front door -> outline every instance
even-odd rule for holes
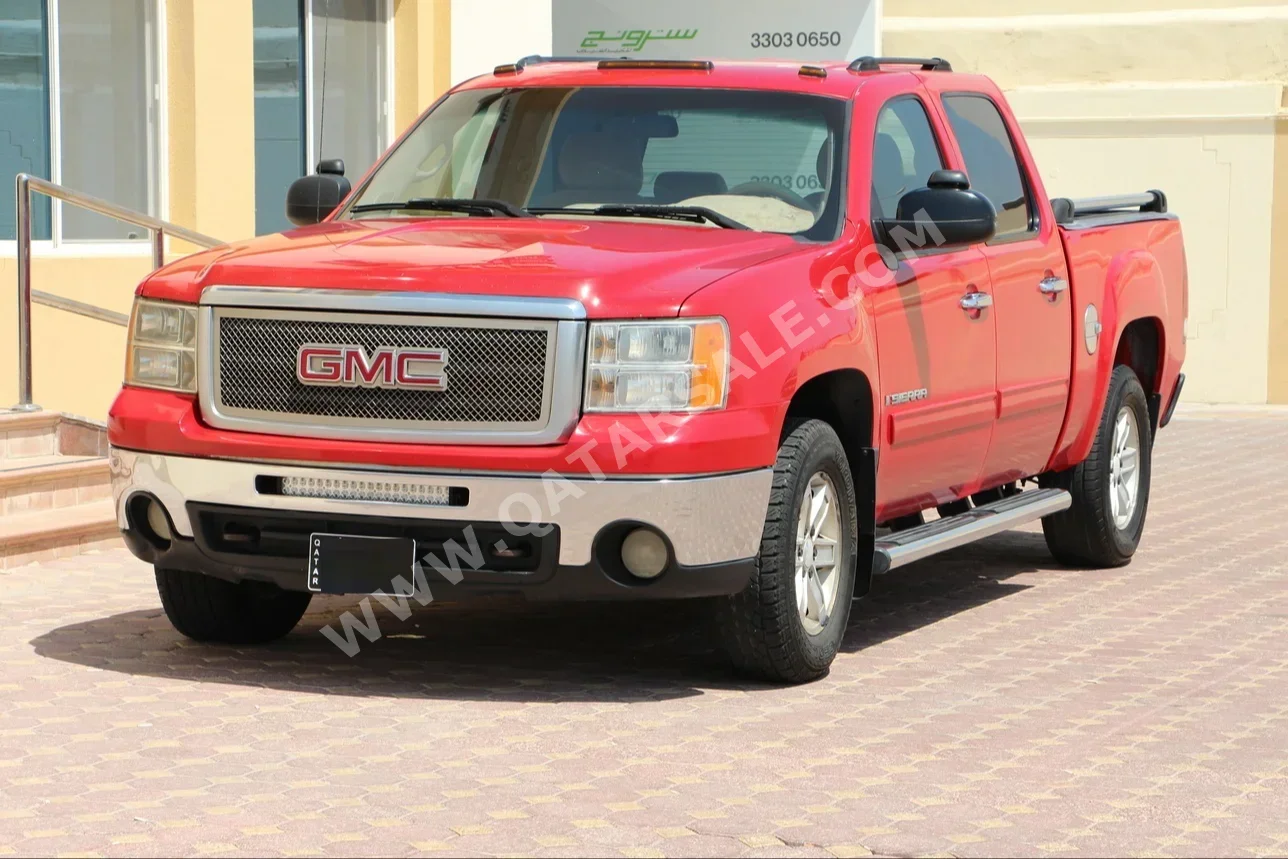
[[[976,488],[990,443],[995,419],[995,317],[992,307],[968,308],[989,299],[988,266],[979,250],[970,248],[906,261],[900,264],[895,284],[873,295],[880,383],[885,404],[878,474],[879,517],[884,519],[947,502]]]
[[[983,94],[949,94],[942,96],[943,111],[955,137],[972,187],[990,198],[998,213],[997,232],[981,252],[987,261],[996,317],[998,420],[982,472],[985,485],[995,485],[1042,472],[1054,448],[1063,424],[1068,400],[1071,365],[1072,314],[1065,257],[1056,225],[1040,222],[1034,196],[1035,180],[1027,175],[1016,155],[1012,134],[995,102]]]
[[[995,322],[987,263],[979,247],[947,249],[930,247],[900,253],[892,282],[869,292],[875,323],[881,393],[884,399],[877,486],[878,517],[883,520],[950,500],[977,484],[990,442],[995,414]],[[930,174],[946,164],[923,102],[913,94],[888,101],[878,117],[873,154],[872,218],[892,218],[899,198],[908,191],[925,186]]]

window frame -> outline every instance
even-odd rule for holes
[[[872,167],[874,163],[876,136],[879,132],[880,119],[887,106],[894,102],[902,100],[915,100],[922,108],[938,152],[941,169],[953,169],[953,150],[945,145],[950,142],[955,146],[955,138],[948,140],[944,138],[935,121],[938,115],[919,91],[906,91],[888,98],[875,113],[869,160],[869,196],[873,189]],[[974,243],[967,245],[950,245],[941,247],[915,248],[904,250],[888,248],[895,261],[921,258],[943,254],[953,253],[976,247],[983,243]],[[869,221],[878,220],[869,202]],[[946,127],[943,133],[951,133],[951,129]]]
[[[988,93],[969,90],[943,90],[938,93],[939,105],[947,131],[953,136],[953,142],[960,157],[963,170],[969,178],[969,169],[948,110],[947,99],[954,97],[968,97],[982,99],[988,102],[997,113],[1011,148],[1011,155],[1017,167],[1029,211],[1028,230],[997,235],[985,242],[986,246],[1001,245],[1038,238],[1042,227],[1040,210],[1025,161],[1020,156],[1015,132],[998,102]]]
[[[166,94],[168,90],[166,0],[147,0],[153,12],[145,61],[145,74],[153,90],[146,98],[151,114],[147,119],[148,215],[167,220],[169,207],[168,110]],[[63,155],[62,151],[60,41],[59,15],[61,0],[45,0],[45,53],[48,99],[46,104],[49,182],[62,185]],[[66,238],[63,234],[63,205],[69,205],[55,198],[50,200],[50,238],[31,240],[32,255],[71,257],[151,257],[152,245],[148,238],[103,240]],[[0,240],[0,257],[16,257],[18,242],[16,238]]]
[[[931,138],[935,145],[941,166],[940,169],[947,169],[950,163],[946,149],[935,127],[932,111],[920,94],[915,92],[905,92],[890,97],[882,103],[875,113],[871,143],[869,149],[869,196],[875,191],[875,178],[874,174],[876,139],[880,131],[880,122],[883,115],[893,104],[903,101],[914,101],[920,106],[931,134]],[[871,220],[875,215],[869,202],[869,216]]]

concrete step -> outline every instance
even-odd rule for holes
[[[0,410],[0,469],[5,461],[62,454],[76,456],[106,456],[108,452],[105,426],[86,419],[50,411],[17,412]]]
[[[62,416],[56,412],[37,411],[0,413],[0,461],[24,458],[50,456],[57,453],[57,428]]]
[[[103,457],[51,455],[0,460],[0,516],[43,510],[60,509],[95,500],[110,497],[110,477],[107,458]]]
[[[0,411],[0,570],[71,556],[87,550],[121,546],[112,505],[105,428],[91,421],[48,411],[26,412]]]
[[[110,498],[103,498],[64,508],[7,514],[0,518],[0,570],[7,570],[33,563],[41,563],[76,555],[86,551],[117,548],[122,545],[116,523],[113,504]]]

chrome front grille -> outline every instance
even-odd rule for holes
[[[486,424],[531,424],[542,420],[551,332],[548,327],[478,327],[461,325],[373,323],[309,319],[220,315],[218,323],[219,401],[223,407],[265,413],[317,416],[375,422],[416,422]],[[449,359],[445,369],[447,388],[440,390],[304,385],[296,376],[297,353],[303,344],[360,345],[370,353],[382,347],[446,349]]]
[[[219,286],[205,290],[199,322],[198,391],[204,420],[216,428],[315,438],[471,444],[548,444],[567,438],[579,417],[585,354],[584,308],[578,302],[558,299],[337,291]],[[440,371],[447,381],[442,390],[373,384],[304,384],[297,374],[302,345],[359,347],[371,356],[382,350],[445,350],[448,358]]]

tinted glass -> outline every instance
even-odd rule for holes
[[[885,105],[878,118],[873,154],[872,217],[877,218],[894,218],[900,197],[908,191],[925,186],[931,173],[945,166],[924,106],[916,98],[902,98]]]
[[[972,187],[989,197],[997,212],[997,236],[1027,232],[1031,229],[1032,215],[1027,192],[1008,131],[998,110],[991,100],[981,96],[953,95],[944,97],[944,108],[963,156]]]
[[[47,40],[44,3],[40,0],[5,0],[0,6],[0,118],[0,179],[7,194],[0,206],[0,240],[12,240],[16,237],[15,214],[12,195],[14,176],[21,172],[49,179],[49,100],[47,64]],[[47,240],[50,236],[50,212],[48,198],[33,194],[33,238]]]
[[[312,24],[312,120],[317,159],[343,158],[347,175],[355,183],[374,163],[387,145],[384,118],[385,44],[387,31],[383,3],[370,0],[311,0]]]
[[[289,185],[306,172],[304,160],[303,89],[301,57],[303,44],[303,25],[297,0],[253,0],[253,41],[256,233],[261,235],[291,228],[283,207]]]
[[[61,0],[58,8],[61,172],[60,183],[140,212],[155,210],[150,161],[157,159],[150,118],[156,108],[152,95],[153,70],[149,68],[151,16],[156,4],[149,0]],[[69,240],[144,239],[148,235],[145,229],[65,204],[62,209],[62,237]]]
[[[578,209],[614,203],[704,206],[758,230],[828,238],[835,234],[840,209],[837,179],[831,169],[840,150],[846,112],[845,101],[797,94],[707,89],[614,87],[562,88],[532,87],[507,90],[472,90],[451,95],[416,128],[377,172],[356,203],[396,202],[418,197],[464,197],[497,199],[522,207]],[[443,213],[418,212],[416,216],[453,217]]]

